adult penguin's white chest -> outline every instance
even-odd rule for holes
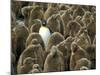
[[[49,38],[51,34],[50,31],[47,27],[41,26],[40,31],[39,29],[39,34],[40,34],[44,42],[45,46],[47,45],[48,38]]]

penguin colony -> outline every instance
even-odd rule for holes
[[[38,73],[53,72],[68,71],[85,70],[96,69],[96,6],[80,5],[62,4],[50,3],[28,2],[18,1],[12,0],[11,3],[11,69],[12,75],[17,74],[31,74]]]

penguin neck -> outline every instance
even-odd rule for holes
[[[48,28],[46,26],[42,25],[41,26],[41,27],[46,28]]]
[[[47,26],[41,25],[41,27],[45,27]]]
[[[42,26],[46,27],[46,24],[42,24]]]

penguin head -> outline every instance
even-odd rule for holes
[[[42,20],[42,25],[45,26],[46,26],[47,23],[46,20]]]

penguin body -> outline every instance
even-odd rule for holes
[[[49,38],[51,34],[49,28],[45,27],[46,26],[41,26],[40,31],[39,29],[39,34],[40,34],[45,44],[46,47],[48,39]]]

